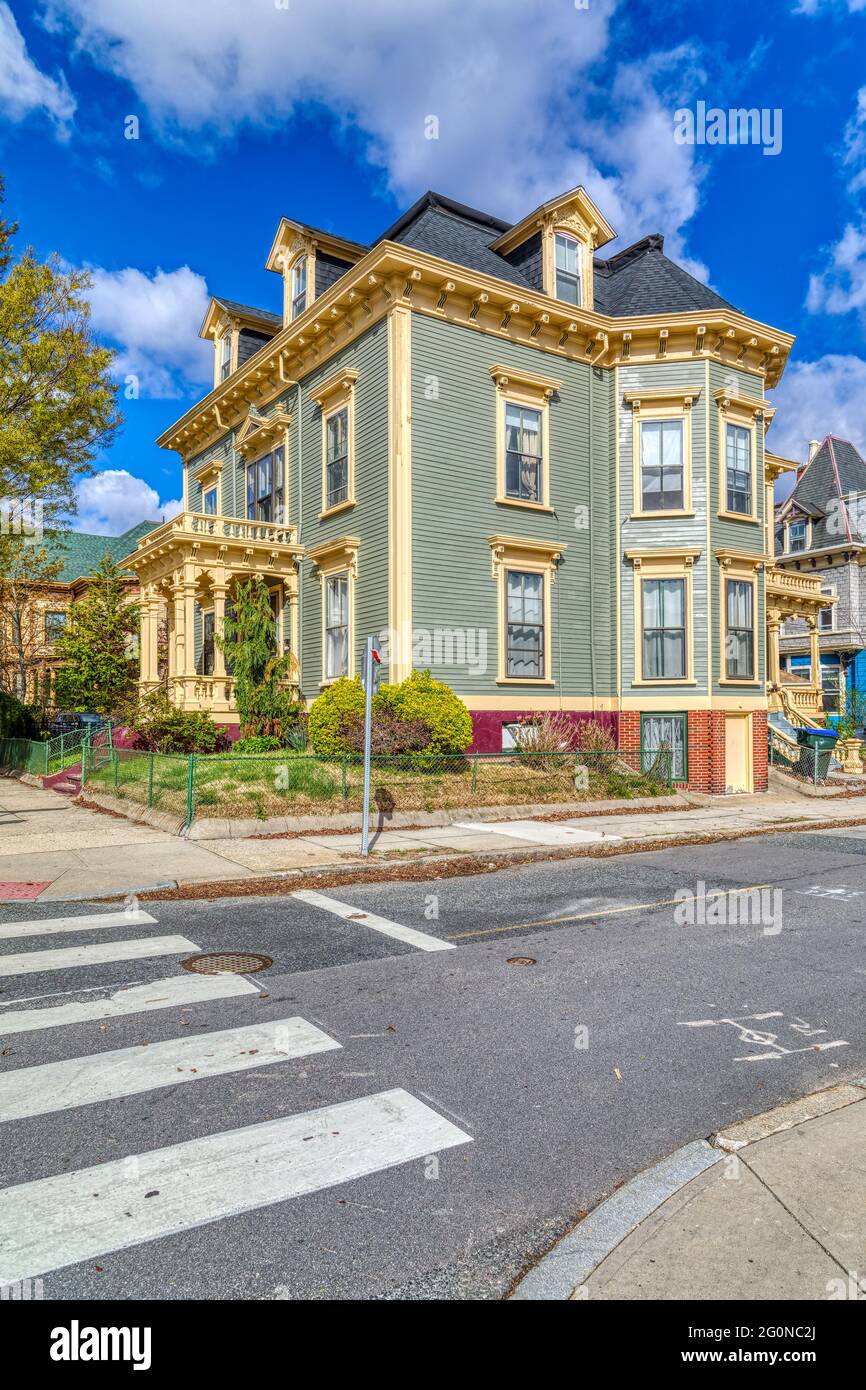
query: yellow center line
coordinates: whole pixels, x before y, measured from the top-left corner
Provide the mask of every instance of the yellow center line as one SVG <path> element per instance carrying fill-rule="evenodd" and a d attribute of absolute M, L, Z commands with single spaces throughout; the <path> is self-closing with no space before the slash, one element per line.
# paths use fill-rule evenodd
<path fill-rule="evenodd" d="M 771 884 L 766 883 L 727 890 L 709 890 L 704 894 L 673 898 L 646 903 L 633 904 L 586 913 L 526 922 L 513 925 L 454 934 L 450 934 L 446 939 L 455 940 L 507 932 L 517 930 L 548 927 L 573 922 L 578 922 L 607 916 L 652 909 L 662 906 L 679 905 L 690 901 L 695 903 L 699 897 L 718 899 L 720 897 L 770 888 Z"/>

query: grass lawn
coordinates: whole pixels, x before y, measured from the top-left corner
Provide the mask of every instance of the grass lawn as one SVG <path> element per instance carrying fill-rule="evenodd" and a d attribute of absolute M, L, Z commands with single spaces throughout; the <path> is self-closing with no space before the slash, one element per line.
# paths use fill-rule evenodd
<path fill-rule="evenodd" d="M 671 794 L 665 779 L 630 765 L 623 754 L 599 754 L 578 761 L 578 755 L 522 756 L 514 754 L 466 759 L 460 757 L 431 759 L 422 767 L 407 759 L 374 760 L 371 778 L 371 799 L 375 810 L 435 810 L 477 806 L 607 800 Z M 360 760 L 330 761 L 285 750 L 267 755 L 199 755 L 195 760 L 193 799 L 195 817 L 265 818 L 280 815 L 331 814 L 362 809 L 363 767 Z M 189 763 L 185 756 L 154 755 L 121 749 L 115 759 L 90 772 L 86 786 L 186 817 Z"/>

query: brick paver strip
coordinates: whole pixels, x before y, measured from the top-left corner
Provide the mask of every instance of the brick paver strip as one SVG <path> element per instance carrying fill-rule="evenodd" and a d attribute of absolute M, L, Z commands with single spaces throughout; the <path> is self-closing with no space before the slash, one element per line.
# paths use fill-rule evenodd
<path fill-rule="evenodd" d="M 50 886 L 51 880 L 38 882 L 0 882 L 0 901 L 35 900 L 46 888 Z"/>

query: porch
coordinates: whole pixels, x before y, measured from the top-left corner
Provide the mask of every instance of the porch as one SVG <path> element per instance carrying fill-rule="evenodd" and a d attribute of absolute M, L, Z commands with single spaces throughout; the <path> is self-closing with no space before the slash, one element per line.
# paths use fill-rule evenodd
<path fill-rule="evenodd" d="M 164 684 L 173 703 L 183 710 L 207 710 L 217 722 L 228 723 L 236 713 L 232 676 L 226 670 L 225 655 L 215 638 L 223 634 L 227 607 L 238 584 L 258 575 L 266 582 L 274 600 L 279 651 L 298 651 L 299 563 L 302 553 L 295 526 L 185 511 L 140 539 L 135 552 L 122 562 L 139 578 L 141 618 L 139 686 L 143 694 Z M 159 621 L 167 622 L 166 670 L 159 670 Z"/>
<path fill-rule="evenodd" d="M 792 723 L 824 723 L 823 693 L 820 675 L 820 644 L 819 611 L 836 602 L 836 598 L 822 592 L 820 575 L 812 576 L 768 566 L 766 574 L 767 683 L 769 712 L 783 715 Z M 803 620 L 807 627 L 810 656 L 809 679 L 803 680 L 781 668 L 780 628 L 786 620 L 795 617 Z"/>

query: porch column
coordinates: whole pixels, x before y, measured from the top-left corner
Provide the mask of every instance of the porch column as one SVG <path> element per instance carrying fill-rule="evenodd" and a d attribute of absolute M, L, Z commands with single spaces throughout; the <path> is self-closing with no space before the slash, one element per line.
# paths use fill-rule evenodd
<path fill-rule="evenodd" d="M 814 689 L 821 690 L 821 676 L 819 632 L 817 617 L 810 616 L 805 619 L 809 630 L 810 642 L 811 684 Z"/>
<path fill-rule="evenodd" d="M 213 674 L 215 678 L 224 678 L 226 674 L 225 663 L 225 653 L 216 640 L 217 635 L 222 638 L 224 633 L 225 606 L 228 587 L 225 583 L 212 583 L 211 588 L 213 598 L 214 630 Z"/>
<path fill-rule="evenodd" d="M 155 684 L 158 679 L 157 663 L 158 659 L 158 600 L 152 586 L 147 586 L 141 606 L 140 661 L 140 671 L 142 683 Z"/>
<path fill-rule="evenodd" d="M 182 676 L 186 671 L 185 645 L 186 641 L 184 587 L 182 583 L 178 582 L 173 585 L 171 590 L 173 614 L 173 641 L 170 641 L 170 673 L 172 677 Z"/>
<path fill-rule="evenodd" d="M 184 651 L 184 663 L 181 673 L 187 677 L 194 677 L 196 673 L 195 668 L 195 610 L 196 592 L 195 573 L 191 565 L 185 565 L 182 584 L 183 596 L 185 638 Z"/>
<path fill-rule="evenodd" d="M 781 620 L 781 615 L 778 609 L 768 609 L 767 614 L 767 673 L 768 681 L 772 684 L 780 684 L 780 658 L 779 643 Z"/>

